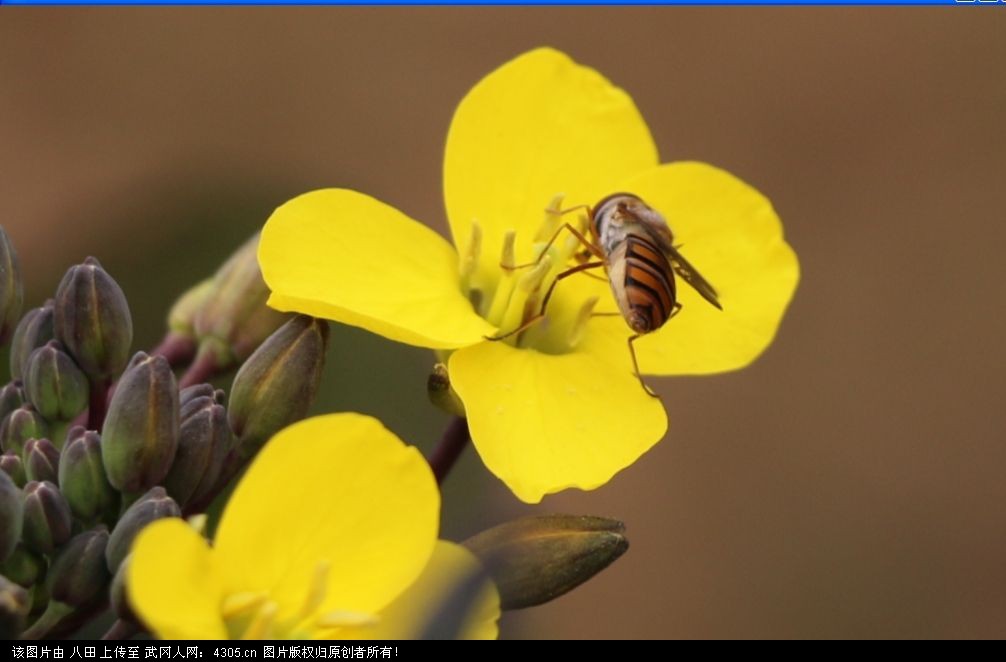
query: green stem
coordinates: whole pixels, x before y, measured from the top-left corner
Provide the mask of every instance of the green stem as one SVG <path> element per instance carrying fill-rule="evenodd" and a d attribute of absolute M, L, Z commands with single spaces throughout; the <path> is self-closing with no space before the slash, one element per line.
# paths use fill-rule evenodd
<path fill-rule="evenodd" d="M 50 601 L 44 613 L 27 629 L 22 633 L 21 638 L 28 640 L 35 640 L 43 638 L 46 634 L 60 623 L 63 619 L 75 610 L 72 606 L 56 601 Z"/>

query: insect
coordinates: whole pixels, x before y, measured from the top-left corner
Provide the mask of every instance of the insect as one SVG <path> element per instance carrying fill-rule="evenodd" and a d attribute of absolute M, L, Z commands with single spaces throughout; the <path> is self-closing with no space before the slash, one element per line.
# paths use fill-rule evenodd
<path fill-rule="evenodd" d="M 589 214 L 589 238 L 568 222 L 559 227 L 541 253 L 543 255 L 564 230 L 571 232 L 584 246 L 584 250 L 578 257 L 579 264 L 560 273 L 551 284 L 542 302 L 539 314 L 514 331 L 489 339 L 501 340 L 525 329 L 542 318 L 556 285 L 566 277 L 593 269 L 604 268 L 621 315 L 633 332 L 628 341 L 634 372 L 647 393 L 655 396 L 642 379 L 633 344 L 640 337 L 657 330 L 681 310 L 682 306 L 677 300 L 674 274 L 680 277 L 698 292 L 707 302 L 722 311 L 717 292 L 681 254 L 673 242 L 674 237 L 664 217 L 633 193 L 617 193 L 605 197 L 592 208 L 582 205 L 558 212 L 564 214 L 585 208 Z M 520 268 L 537 263 L 507 267 Z"/>

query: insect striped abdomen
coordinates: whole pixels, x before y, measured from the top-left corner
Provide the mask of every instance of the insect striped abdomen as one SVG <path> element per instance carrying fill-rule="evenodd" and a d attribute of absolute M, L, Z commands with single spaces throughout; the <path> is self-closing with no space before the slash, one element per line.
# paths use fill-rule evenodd
<path fill-rule="evenodd" d="M 630 235 L 626 240 L 624 280 L 625 302 L 628 310 L 623 309 L 623 313 L 633 330 L 639 333 L 651 332 L 661 327 L 668 319 L 674 307 L 675 301 L 675 286 L 670 264 L 661 251 L 648 239 L 635 235 Z"/>

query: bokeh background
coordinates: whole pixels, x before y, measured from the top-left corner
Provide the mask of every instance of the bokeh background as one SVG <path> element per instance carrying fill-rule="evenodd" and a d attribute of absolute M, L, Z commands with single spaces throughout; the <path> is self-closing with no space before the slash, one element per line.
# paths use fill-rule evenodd
<path fill-rule="evenodd" d="M 475 81 L 511 56 L 537 45 L 550 44 L 601 70 L 631 93 L 648 120 L 665 160 L 702 159 L 733 171 L 771 197 L 801 258 L 804 279 L 775 343 L 752 368 L 725 376 L 654 380 L 671 414 L 671 431 L 662 443 L 600 491 L 563 493 L 532 509 L 519 503 L 468 453 L 445 487 L 445 532 L 457 538 L 520 514 L 538 511 L 609 515 L 627 522 L 630 551 L 597 579 L 547 606 L 505 616 L 505 637 L 1002 637 L 1006 635 L 1006 457 L 1003 366 L 1006 226 L 1005 16 L 989 10 L 579 8 L 21 10 L 0 8 L 0 219 L 19 249 L 32 306 L 48 296 L 69 264 L 93 253 L 120 280 L 135 311 L 138 348 L 157 341 L 170 301 L 261 225 L 275 206 L 309 188 L 344 186 L 365 190 L 445 232 L 440 189 L 441 150 L 453 107 Z M 430 354 L 342 327 L 335 329 L 319 411 L 353 409 L 380 416 L 397 433 L 428 451 L 447 420 L 425 401 Z"/>

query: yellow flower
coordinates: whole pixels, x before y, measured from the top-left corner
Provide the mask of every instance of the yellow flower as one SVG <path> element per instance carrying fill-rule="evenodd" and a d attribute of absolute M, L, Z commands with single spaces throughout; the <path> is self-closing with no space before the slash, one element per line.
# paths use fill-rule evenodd
<path fill-rule="evenodd" d="M 356 414 L 334 414 L 305 420 L 280 432 L 261 451 L 228 502 L 212 545 L 180 519 L 159 520 L 143 530 L 134 544 L 127 579 L 130 602 L 144 622 L 159 637 L 177 639 L 232 638 L 407 638 L 417 634 L 453 580 L 477 568 L 475 558 L 461 546 L 437 540 L 440 497 L 431 470 L 416 449 L 405 445 L 375 419 Z M 487 586 L 463 633 L 470 638 L 495 638 L 500 604 L 495 587 Z"/>
<path fill-rule="evenodd" d="M 542 295 L 580 246 L 565 234 L 537 267 L 505 271 L 500 265 L 533 262 L 560 221 L 558 206 L 592 205 L 609 194 L 625 190 L 636 194 L 666 217 L 683 252 L 720 293 L 721 313 L 679 282 L 680 315 L 636 343 L 641 372 L 648 375 L 703 374 L 737 369 L 753 361 L 771 342 L 798 281 L 798 264 L 770 202 L 746 183 L 712 166 L 690 161 L 660 165 L 650 132 L 629 96 L 596 72 L 551 49 L 538 49 L 515 58 L 479 82 L 458 106 L 448 134 L 444 166 L 444 196 L 456 250 L 433 231 L 395 209 L 361 193 L 340 188 L 304 194 L 277 209 L 264 228 L 259 257 L 273 306 L 359 326 L 397 341 L 450 352 L 449 378 L 464 403 L 474 444 L 487 467 L 528 503 L 568 487 L 596 489 L 661 439 L 668 423 L 661 402 L 648 396 L 633 375 L 627 343 L 629 328 L 619 316 L 591 316 L 617 310 L 608 284 L 579 274 L 558 283 L 543 321 L 503 342 L 484 338 L 513 331 L 537 311 Z"/>

